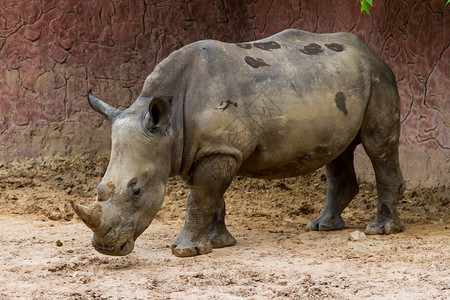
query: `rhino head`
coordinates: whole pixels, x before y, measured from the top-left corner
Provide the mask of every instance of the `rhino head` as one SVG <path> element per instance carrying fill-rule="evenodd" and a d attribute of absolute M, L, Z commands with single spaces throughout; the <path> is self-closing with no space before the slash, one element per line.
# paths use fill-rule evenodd
<path fill-rule="evenodd" d="M 74 210 L 81 219 L 93 232 L 92 244 L 97 251 L 109 255 L 127 255 L 133 250 L 135 241 L 140 234 L 147 228 L 161 207 L 164 197 L 166 184 L 171 171 L 171 148 L 173 144 L 173 136 L 170 126 L 171 99 L 167 97 L 159 97 L 153 98 L 139 97 L 134 104 L 124 111 L 118 110 L 96 98 L 89 92 L 88 99 L 91 107 L 112 122 L 112 146 L 110 160 L 105 174 L 97 188 L 97 196 L 95 202 L 88 206 L 84 206 L 73 202 L 71 203 Z"/>

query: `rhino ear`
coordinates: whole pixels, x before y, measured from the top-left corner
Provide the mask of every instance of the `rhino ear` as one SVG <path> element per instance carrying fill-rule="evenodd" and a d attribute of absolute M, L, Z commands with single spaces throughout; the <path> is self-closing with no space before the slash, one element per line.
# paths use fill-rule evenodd
<path fill-rule="evenodd" d="M 150 130 L 154 130 L 158 129 L 161 125 L 166 125 L 171 115 L 172 97 L 156 97 L 152 99 L 149 105 L 149 110 L 147 122 L 147 126 Z"/>

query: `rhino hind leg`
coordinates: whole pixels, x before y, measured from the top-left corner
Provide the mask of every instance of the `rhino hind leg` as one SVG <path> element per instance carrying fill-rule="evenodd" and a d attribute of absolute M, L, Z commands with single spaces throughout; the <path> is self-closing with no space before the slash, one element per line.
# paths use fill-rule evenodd
<path fill-rule="evenodd" d="M 320 216 L 307 224 L 308 230 L 325 231 L 342 229 L 345 225 L 345 223 L 341 216 L 342 212 L 356 195 L 359 190 L 353 163 L 353 154 L 357 143 L 355 138 L 355 142 L 350 145 L 343 153 L 330 163 L 326 165 L 327 189 L 327 198 L 325 206 Z"/>
<path fill-rule="evenodd" d="M 388 234 L 401 232 L 404 228 L 404 223 L 400 220 L 397 209 L 397 204 L 404 190 L 404 184 L 398 166 L 398 155 L 393 155 L 391 163 L 381 163 L 377 162 L 373 163 L 376 175 L 377 189 L 378 197 L 377 214 L 375 219 L 367 225 L 365 233 L 369 235 L 378 234 Z M 386 165 L 394 165 L 392 169 L 386 167 Z"/>
<path fill-rule="evenodd" d="M 172 245 L 172 253 L 179 257 L 186 257 L 210 253 L 214 247 L 224 246 L 231 245 L 231 239 L 234 240 L 226 228 L 224 222 L 224 218 L 225 208 L 223 199 L 223 195 L 230 184 L 237 170 L 238 163 L 234 157 L 223 155 L 211 155 L 203 158 L 194 165 L 189 181 L 192 185 L 191 192 L 188 199 L 187 208 L 184 227 Z"/>
<path fill-rule="evenodd" d="M 401 232 L 404 228 L 404 224 L 399 217 L 397 207 L 398 202 L 405 189 L 403 180 L 399 165 L 398 154 L 397 148 L 385 152 L 381 155 L 375 155 L 370 145 L 365 144 L 365 148 L 372 162 L 375 173 L 378 197 L 377 214 L 374 220 L 367 225 L 365 233 L 370 235 L 377 234 L 387 234 Z"/>
<path fill-rule="evenodd" d="M 398 151 L 400 130 L 400 118 L 398 93 L 394 83 L 390 85 L 380 85 L 373 88 L 372 96 L 361 131 L 361 138 L 364 148 L 372 163 L 375 173 L 378 197 L 377 214 L 375 218 L 366 228 L 365 234 L 387 234 L 401 232 L 404 227 L 404 223 L 400 220 L 397 209 L 398 202 L 403 193 L 405 186 L 400 168 Z"/>
<path fill-rule="evenodd" d="M 208 230 L 208 236 L 210 241 L 214 248 L 221 248 L 235 245 L 236 241 L 234 237 L 230 234 L 225 224 L 225 210 L 226 212 L 225 203 L 222 196 L 220 207 L 216 211 L 213 218 Z"/>

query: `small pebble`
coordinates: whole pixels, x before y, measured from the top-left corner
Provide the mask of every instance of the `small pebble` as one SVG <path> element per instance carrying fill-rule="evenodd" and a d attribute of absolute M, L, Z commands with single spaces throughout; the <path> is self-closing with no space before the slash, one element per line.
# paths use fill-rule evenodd
<path fill-rule="evenodd" d="M 358 231 L 355 231 L 349 234 L 349 240 L 352 241 L 358 241 L 366 238 L 366 236 L 363 232 L 356 230 Z"/>
<path fill-rule="evenodd" d="M 56 241 L 56 246 L 58 247 L 62 247 L 63 245 L 63 243 L 59 240 Z"/>

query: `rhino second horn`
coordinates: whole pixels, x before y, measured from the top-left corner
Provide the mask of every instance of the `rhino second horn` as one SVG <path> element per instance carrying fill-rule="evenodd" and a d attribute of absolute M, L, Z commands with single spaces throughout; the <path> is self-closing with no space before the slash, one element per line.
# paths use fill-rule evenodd
<path fill-rule="evenodd" d="M 77 203 L 73 201 L 70 201 L 71 205 L 73 208 L 75 212 L 88 227 L 93 230 L 100 228 L 101 222 L 102 208 L 101 204 L 97 203 L 97 205 L 95 204 L 90 207 L 84 206 Z"/>
<path fill-rule="evenodd" d="M 121 112 L 121 111 L 111 106 L 99 99 L 92 95 L 91 91 L 89 91 L 88 96 L 88 101 L 91 107 L 97 112 L 101 114 L 107 119 L 112 122 L 116 119 Z"/>

